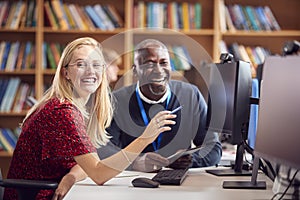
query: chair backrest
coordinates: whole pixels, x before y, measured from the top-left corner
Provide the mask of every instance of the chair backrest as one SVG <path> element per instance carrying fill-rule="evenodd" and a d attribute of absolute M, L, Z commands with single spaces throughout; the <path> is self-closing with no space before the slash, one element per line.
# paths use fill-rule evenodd
<path fill-rule="evenodd" d="M 2 179 L 1 170 L 0 171 L 0 200 L 4 199 L 3 198 L 4 192 L 4 188 L 13 188 L 17 190 L 18 194 L 18 199 L 21 200 L 35 199 L 36 196 L 39 191 L 43 189 L 47 189 L 54 190 L 58 187 L 58 183 L 53 181 L 30 180 L 20 179 Z"/>
<path fill-rule="evenodd" d="M 0 200 L 3 200 L 4 188 L 5 187 L 0 187 Z M 2 182 L 2 176 L 1 167 L 0 170 L 0 182 Z"/>

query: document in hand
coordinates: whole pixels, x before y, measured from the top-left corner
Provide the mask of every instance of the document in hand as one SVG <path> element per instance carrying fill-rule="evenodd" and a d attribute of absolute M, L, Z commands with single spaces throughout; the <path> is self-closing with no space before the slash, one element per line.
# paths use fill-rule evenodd
<path fill-rule="evenodd" d="M 204 147 L 202 146 L 199 146 L 195 147 L 187 149 L 183 149 L 179 150 L 175 153 L 174 154 L 169 156 L 167 159 L 168 159 L 170 163 L 172 163 L 178 159 L 179 158 L 185 155 L 191 154 L 201 149 L 202 148 Z"/>

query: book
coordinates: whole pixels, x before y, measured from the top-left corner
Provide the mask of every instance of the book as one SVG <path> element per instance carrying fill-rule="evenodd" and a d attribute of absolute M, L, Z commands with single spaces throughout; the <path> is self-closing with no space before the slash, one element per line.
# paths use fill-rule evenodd
<path fill-rule="evenodd" d="M 255 11 L 259 19 L 261 24 L 264 28 L 264 30 L 269 31 L 271 31 L 271 27 L 267 20 L 262 6 L 259 6 L 255 8 Z"/>
<path fill-rule="evenodd" d="M 26 44 L 25 42 L 22 42 L 20 45 L 17 59 L 15 69 L 16 70 L 18 71 L 22 69 L 22 63 L 24 55 Z"/>
<path fill-rule="evenodd" d="M 2 70 L 4 70 L 5 69 L 8 57 L 11 46 L 11 42 L 7 41 L 5 47 L 2 58 L 1 69 Z"/>
<path fill-rule="evenodd" d="M 269 6 L 264 6 L 265 15 L 266 15 L 268 20 L 272 26 L 272 30 L 281 30 L 281 28 L 274 15 Z"/>
<path fill-rule="evenodd" d="M 25 63 L 25 69 L 32 69 L 34 67 L 35 53 L 35 47 L 33 43 L 29 43 L 31 44 L 29 45 L 27 50 L 26 48 L 25 51 L 28 50 L 28 52 L 26 52 Z"/>
<path fill-rule="evenodd" d="M 80 17 L 82 20 L 87 30 L 93 30 L 97 29 L 97 28 L 93 22 L 92 21 L 88 14 L 85 12 L 84 7 L 77 6 L 78 14 L 79 12 Z"/>
<path fill-rule="evenodd" d="M 53 12 L 52 11 L 52 7 L 51 9 L 50 3 L 49 1 L 45 1 L 44 4 L 44 15 L 46 24 L 45 25 L 50 27 L 55 30 L 59 29 L 59 26 Z"/>
<path fill-rule="evenodd" d="M 50 3 L 53 9 L 53 12 L 56 16 L 58 20 L 59 26 L 60 24 L 60 29 L 64 30 L 68 30 L 69 29 L 69 25 L 66 18 L 62 5 L 62 2 L 59 0 L 51 0 Z"/>
<path fill-rule="evenodd" d="M 10 129 L 6 128 L 2 128 L 1 131 L 2 134 L 7 141 L 11 146 L 14 149 L 16 147 L 17 139 L 16 137 Z"/>
<path fill-rule="evenodd" d="M 0 27 L 2 26 L 5 16 L 5 15 L 7 11 L 8 8 L 9 10 L 9 6 L 8 1 L 3 1 L 1 2 L 0 3 Z"/>
<path fill-rule="evenodd" d="M 14 20 L 14 16 L 16 12 L 17 4 L 17 2 L 12 2 L 12 3 L 8 12 L 9 12 L 6 20 L 5 27 L 6 28 L 10 28 L 11 25 L 13 20 Z"/>
<path fill-rule="evenodd" d="M 89 29 L 87 28 L 82 20 L 82 18 L 81 18 L 79 13 L 78 12 L 77 8 L 76 8 L 75 4 L 69 4 L 68 6 L 71 14 L 75 22 L 77 27 L 81 30 L 85 30 Z"/>
<path fill-rule="evenodd" d="M 24 12 L 20 20 L 20 25 L 19 26 L 20 28 L 24 28 L 26 24 L 26 18 L 28 10 L 28 4 L 26 3 L 24 3 Z"/>
<path fill-rule="evenodd" d="M 177 60 L 176 63 L 177 61 L 175 68 L 178 70 L 188 70 L 192 67 L 191 66 L 188 60 L 188 56 L 185 53 L 185 49 L 184 51 L 182 46 L 178 46 L 176 45 L 172 47 L 173 51 L 174 51 L 175 59 Z"/>
<path fill-rule="evenodd" d="M 115 29 L 116 28 L 121 28 L 120 23 L 119 25 L 118 21 L 113 14 L 108 7 L 108 5 L 102 5 L 102 7 L 104 11 L 108 17 L 109 19 L 112 23 Z M 134 27 L 136 27 L 135 25 Z"/>
<path fill-rule="evenodd" d="M 45 43 L 47 55 L 48 64 L 48 68 L 52 69 L 56 69 L 56 64 L 55 59 L 52 52 L 49 44 Z"/>
<path fill-rule="evenodd" d="M 20 82 L 21 81 L 19 77 L 13 77 L 9 79 L 8 87 L 7 85 L 1 104 L 0 111 L 4 112 L 8 112 L 10 111 L 16 94 L 18 86 L 19 86 Z"/>
<path fill-rule="evenodd" d="M 4 79 L 0 79 L 1 80 L 0 95 L 0 106 L 1 106 L 3 99 L 3 98 L 5 94 L 5 92 L 7 88 L 9 81 L 9 79 L 5 78 Z"/>
<path fill-rule="evenodd" d="M 16 3 L 16 7 L 12 22 L 11 21 L 10 27 L 11 29 L 15 29 L 19 28 L 21 21 L 22 18 L 25 12 L 26 7 L 26 3 L 21 1 L 19 1 Z"/>
<path fill-rule="evenodd" d="M 85 11 L 92 20 L 93 22 L 96 26 L 96 27 L 101 29 L 102 30 L 106 30 L 106 27 L 99 16 L 95 11 L 93 7 L 89 5 L 86 5 L 84 8 Z"/>
<path fill-rule="evenodd" d="M 3 132 L 3 130 L 1 127 L 0 132 L 0 141 L 1 145 L 4 149 L 6 151 L 12 153 L 14 149 L 7 140 L 4 136 L 2 132 Z"/>
<path fill-rule="evenodd" d="M 20 42 L 18 41 L 14 42 L 13 42 L 11 46 L 7 60 L 7 62 L 5 67 L 5 71 L 14 71 L 15 69 L 16 62 L 19 50 L 20 44 Z"/>
<path fill-rule="evenodd" d="M 28 9 L 26 15 L 27 13 L 26 20 L 26 25 L 24 26 L 29 27 L 33 27 L 34 25 L 34 14 L 36 5 L 35 1 L 28 1 Z"/>
<path fill-rule="evenodd" d="M 32 46 L 32 42 L 31 41 L 27 41 L 25 45 L 25 49 L 22 62 L 21 68 L 24 69 L 29 68 L 29 66 L 27 66 L 27 60 L 30 55 L 31 50 Z"/>
<path fill-rule="evenodd" d="M 93 8 L 98 16 L 99 16 L 101 20 L 105 27 L 104 31 L 105 30 L 114 30 L 115 28 L 112 22 L 108 16 L 105 12 L 102 7 L 102 5 L 98 4 L 97 4 L 93 6 Z"/>
<path fill-rule="evenodd" d="M 59 47 L 57 43 L 51 42 L 49 45 L 51 52 L 55 61 L 56 66 L 58 66 L 58 65 L 60 58 L 60 52 Z"/>
<path fill-rule="evenodd" d="M 219 19 L 220 31 L 223 33 L 227 31 L 226 24 L 226 18 L 225 5 L 224 0 L 219 0 Z"/>
<path fill-rule="evenodd" d="M 201 3 L 197 2 L 195 4 L 195 29 L 201 29 L 202 23 L 202 7 Z"/>
<path fill-rule="evenodd" d="M 219 43 L 219 49 L 220 55 L 223 53 L 229 53 L 229 51 L 226 44 L 224 40 L 220 40 Z"/>
<path fill-rule="evenodd" d="M 182 12 L 183 30 L 187 30 L 186 31 L 190 30 L 190 26 L 189 13 L 189 3 L 187 2 L 182 2 L 181 7 L 182 5 Z"/>
<path fill-rule="evenodd" d="M 107 4 L 107 7 L 114 17 L 118 22 L 118 23 L 120 27 L 124 27 L 124 23 L 123 19 L 117 10 L 113 5 L 109 4 Z"/>
<path fill-rule="evenodd" d="M 12 111 L 16 112 L 20 112 L 22 111 L 27 97 L 29 92 L 30 87 L 28 83 L 21 83 L 21 84 L 18 90 L 13 107 L 12 106 Z"/>
<path fill-rule="evenodd" d="M 235 32 L 236 30 L 235 26 L 234 25 L 231 17 L 227 6 L 225 6 L 225 11 L 226 25 L 227 29 L 231 32 Z"/>
<path fill-rule="evenodd" d="M 6 41 L 1 41 L 0 46 L 0 70 L 2 70 L 1 65 L 2 67 L 3 57 L 6 45 Z"/>
<path fill-rule="evenodd" d="M 254 14 L 253 9 L 253 7 L 251 6 L 247 6 L 246 5 L 245 10 L 248 16 L 251 23 L 251 25 L 252 29 L 258 31 L 262 30 L 259 24 L 258 20 Z"/>
<path fill-rule="evenodd" d="M 63 4 L 63 9 L 65 13 L 70 29 L 78 29 L 78 28 L 75 22 L 69 9 L 69 6 L 67 4 Z"/>

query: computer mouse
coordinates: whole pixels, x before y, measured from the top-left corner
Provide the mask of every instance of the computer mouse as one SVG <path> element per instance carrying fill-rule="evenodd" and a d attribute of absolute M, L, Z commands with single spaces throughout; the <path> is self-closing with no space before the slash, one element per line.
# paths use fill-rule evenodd
<path fill-rule="evenodd" d="M 132 180 L 132 185 L 135 187 L 152 188 L 157 188 L 159 186 L 159 182 L 153 181 L 152 179 L 144 177 L 139 177 Z"/>

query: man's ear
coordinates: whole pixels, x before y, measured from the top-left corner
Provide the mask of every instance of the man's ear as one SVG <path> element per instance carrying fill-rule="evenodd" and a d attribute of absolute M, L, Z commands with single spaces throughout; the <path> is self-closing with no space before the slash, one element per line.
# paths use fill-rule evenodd
<path fill-rule="evenodd" d="M 136 65 L 134 63 L 132 66 L 133 71 L 133 75 L 136 76 L 137 74 Z"/>

